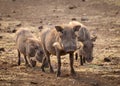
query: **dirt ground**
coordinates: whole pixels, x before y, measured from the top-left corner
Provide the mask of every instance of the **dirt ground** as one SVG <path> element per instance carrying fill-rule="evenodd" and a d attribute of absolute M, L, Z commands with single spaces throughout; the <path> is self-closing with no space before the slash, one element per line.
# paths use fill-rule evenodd
<path fill-rule="evenodd" d="M 120 86 L 120 0 L 85 0 L 84 2 L 81 0 L 0 0 L 0 86 Z M 56 74 L 52 74 L 50 73 L 48 68 L 46 69 L 46 73 L 43 73 L 40 69 L 41 63 L 37 63 L 37 66 L 33 69 L 25 66 L 24 60 L 22 57 L 22 64 L 19 66 L 17 66 L 17 53 L 15 43 L 15 32 L 18 28 L 19 27 L 27 27 L 33 31 L 36 36 L 38 36 L 39 32 L 38 26 L 39 27 L 53 27 L 54 25 L 58 25 L 63 23 L 67 23 L 75 18 L 78 22 L 79 21 L 87 26 L 91 34 L 97 34 L 97 39 L 95 43 L 94 52 L 94 59 L 92 63 L 87 63 L 82 66 L 80 66 L 79 61 L 74 60 L 74 67 L 76 71 L 76 76 L 72 76 L 70 75 L 69 66 L 69 60 L 67 55 L 62 57 L 62 68 L 61 73 L 62 73 L 61 77 L 56 77 Z M 56 57 L 51 57 L 52 63 L 52 65 L 56 73 L 57 68 L 57 66 Z M 105 58 L 109 59 L 107 60 L 109 61 L 104 61 Z"/>

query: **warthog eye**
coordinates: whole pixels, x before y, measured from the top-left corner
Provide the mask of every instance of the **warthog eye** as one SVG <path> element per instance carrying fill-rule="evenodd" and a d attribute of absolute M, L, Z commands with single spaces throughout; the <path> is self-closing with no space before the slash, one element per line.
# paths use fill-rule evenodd
<path fill-rule="evenodd" d="M 92 47 L 94 47 L 94 44 L 92 44 Z"/>
<path fill-rule="evenodd" d="M 40 50 L 40 54 L 43 54 L 42 50 L 41 52 Z"/>
<path fill-rule="evenodd" d="M 34 49 L 38 49 L 37 45 Z"/>

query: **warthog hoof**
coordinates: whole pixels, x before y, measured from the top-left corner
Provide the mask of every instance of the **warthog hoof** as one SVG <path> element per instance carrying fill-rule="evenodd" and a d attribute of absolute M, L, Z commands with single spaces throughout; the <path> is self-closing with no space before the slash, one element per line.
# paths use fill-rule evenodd
<path fill-rule="evenodd" d="M 33 68 L 34 67 L 36 66 L 36 61 L 32 60 L 30 60 Z"/>
<path fill-rule="evenodd" d="M 49 68 L 49 66 L 47 62 L 45 62 L 44 66 L 45 68 Z"/>
<path fill-rule="evenodd" d="M 54 71 L 52 67 L 50 70 L 50 73 L 54 73 Z"/>
<path fill-rule="evenodd" d="M 45 72 L 44 67 L 42 65 L 41 68 L 42 72 Z"/>
<path fill-rule="evenodd" d="M 59 70 L 57 73 L 57 77 L 60 77 L 61 73 Z"/>
<path fill-rule="evenodd" d="M 18 60 L 18 67 L 21 63 L 20 60 L 19 62 Z"/>
<path fill-rule="evenodd" d="M 76 73 L 74 70 L 73 70 L 71 70 L 71 75 L 74 75 L 75 77 Z"/>

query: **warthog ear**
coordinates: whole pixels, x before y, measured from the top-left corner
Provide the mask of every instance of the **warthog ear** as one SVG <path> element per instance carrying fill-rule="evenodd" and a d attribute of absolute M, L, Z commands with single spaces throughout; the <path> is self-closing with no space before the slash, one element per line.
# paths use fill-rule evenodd
<path fill-rule="evenodd" d="M 73 27 L 74 32 L 75 31 L 79 31 L 79 30 L 81 27 L 81 25 L 77 25 Z"/>
<path fill-rule="evenodd" d="M 97 36 L 94 37 L 93 38 L 92 36 L 91 41 L 95 42 L 97 38 Z"/>
<path fill-rule="evenodd" d="M 59 32 L 63 32 L 63 28 L 60 26 L 55 26 L 55 29 Z"/>

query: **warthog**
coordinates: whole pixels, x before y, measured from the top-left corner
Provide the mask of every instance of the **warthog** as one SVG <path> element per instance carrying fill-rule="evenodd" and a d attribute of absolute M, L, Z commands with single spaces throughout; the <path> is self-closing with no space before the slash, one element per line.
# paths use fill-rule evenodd
<path fill-rule="evenodd" d="M 16 33 L 16 45 L 18 53 L 18 65 L 22 64 L 21 63 L 20 56 L 21 58 L 21 52 L 24 56 L 24 57 L 26 64 L 27 65 L 31 67 L 35 66 L 36 64 L 36 60 L 40 60 L 38 61 L 42 62 L 42 59 L 44 55 L 42 47 L 40 40 L 39 40 L 28 30 L 24 28 L 19 29 Z M 35 58 L 29 58 L 31 57 L 37 57 Z M 35 60 L 32 60 L 33 59 Z"/>
<path fill-rule="evenodd" d="M 59 58 L 63 55 L 69 54 L 70 64 L 71 70 L 71 74 L 75 74 L 75 72 L 73 66 L 74 59 L 73 56 L 74 52 L 77 48 L 76 41 L 76 37 L 75 32 L 78 31 L 81 26 L 79 25 L 72 27 L 71 27 L 67 25 L 62 25 L 64 26 L 55 26 L 55 28 L 51 29 L 44 29 L 42 30 L 40 35 L 42 44 L 43 44 L 44 52 L 46 56 L 47 57 L 43 58 L 43 63 L 41 67 L 42 71 L 44 71 L 44 65 L 46 58 L 47 60 L 50 68 L 50 72 L 54 72 L 52 66 L 51 67 L 50 57 L 51 53 L 52 55 L 56 55 L 57 56 L 58 66 L 57 72 L 57 76 L 60 76 L 61 72 L 60 73 L 61 67 L 61 58 Z"/>
<path fill-rule="evenodd" d="M 73 27 L 77 25 L 81 25 L 81 27 L 77 33 L 78 42 L 81 42 L 83 44 L 79 50 L 77 51 L 78 53 L 77 52 L 76 55 L 77 57 L 77 54 L 80 56 L 81 62 L 80 60 L 82 66 L 84 61 L 85 64 L 85 61 L 90 62 L 93 60 L 93 50 L 94 44 L 93 43 L 96 39 L 98 37 L 94 36 L 92 39 L 89 32 L 90 31 L 88 31 L 86 26 L 76 21 L 73 21 L 69 22 L 69 25 Z"/>

